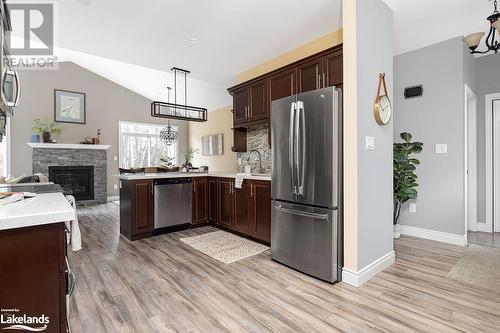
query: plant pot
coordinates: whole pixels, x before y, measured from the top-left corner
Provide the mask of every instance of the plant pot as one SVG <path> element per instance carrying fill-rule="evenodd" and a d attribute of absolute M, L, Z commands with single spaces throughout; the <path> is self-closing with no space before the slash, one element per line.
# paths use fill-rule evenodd
<path fill-rule="evenodd" d="M 397 224 L 393 225 L 393 238 L 396 239 L 400 238 L 401 234 L 401 226 L 400 224 Z"/>
<path fill-rule="evenodd" d="M 49 132 L 44 132 L 42 136 L 43 136 L 43 143 L 50 143 L 51 141 L 51 133 Z"/>

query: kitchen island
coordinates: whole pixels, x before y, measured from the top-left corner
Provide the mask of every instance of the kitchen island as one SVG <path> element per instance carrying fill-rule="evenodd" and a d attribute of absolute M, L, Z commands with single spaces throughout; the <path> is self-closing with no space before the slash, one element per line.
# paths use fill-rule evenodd
<path fill-rule="evenodd" d="M 24 314 L 29 318 L 42 318 L 38 324 L 23 323 L 29 327 L 47 332 L 66 332 L 68 326 L 66 314 L 66 297 L 68 289 L 68 281 L 71 273 L 66 255 L 66 234 L 65 221 L 74 220 L 75 212 L 62 193 L 47 193 L 0 207 L 0 306 L 3 318 L 11 318 L 6 322 L 0 323 L 0 329 L 6 329 L 10 326 L 9 321 L 15 319 L 24 320 Z"/>
<path fill-rule="evenodd" d="M 179 210 L 189 210 L 189 216 L 183 215 L 179 228 L 192 228 L 201 226 L 212 225 L 248 238 L 268 244 L 270 243 L 271 221 L 271 175 L 252 175 L 246 176 L 240 189 L 235 187 L 235 173 L 154 173 L 152 174 L 133 174 L 120 176 L 120 233 L 129 240 L 133 240 L 150 237 L 158 233 L 159 228 L 155 228 L 159 219 L 169 218 L 160 214 L 177 216 Z M 177 179 L 179 183 L 190 184 L 190 197 L 179 201 L 184 204 L 170 210 L 161 210 L 159 206 L 166 204 L 164 200 L 158 201 L 159 186 L 171 179 Z M 175 192 L 185 196 L 185 191 L 180 189 Z M 180 200 L 175 196 L 172 200 Z"/>

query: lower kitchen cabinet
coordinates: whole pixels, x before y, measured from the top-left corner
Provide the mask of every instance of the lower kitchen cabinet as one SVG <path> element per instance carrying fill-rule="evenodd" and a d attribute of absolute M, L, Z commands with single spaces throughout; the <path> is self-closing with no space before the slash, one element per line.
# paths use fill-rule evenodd
<path fill-rule="evenodd" d="M 130 240 L 140 239 L 151 236 L 154 226 L 154 197 L 153 184 L 152 180 L 121 180 L 120 193 L 120 233 Z"/>
<path fill-rule="evenodd" d="M 208 177 L 208 218 L 210 223 L 217 223 L 217 206 L 218 191 L 217 178 L 210 177 L 209 179 Z"/>
<path fill-rule="evenodd" d="M 239 232 L 246 234 L 252 234 L 254 228 L 252 224 L 252 219 L 253 205 L 251 196 L 252 186 L 249 182 L 245 181 L 242 184 L 241 189 L 236 188 L 234 189 L 235 201 L 234 224 L 234 229 Z"/>
<path fill-rule="evenodd" d="M 194 177 L 192 180 L 193 195 L 192 198 L 192 224 L 199 224 L 206 223 L 208 220 L 208 178 L 204 177 Z"/>
<path fill-rule="evenodd" d="M 271 183 L 266 181 L 250 181 L 251 188 L 252 208 L 252 216 L 254 228 L 254 237 L 265 242 L 270 242 L 271 236 Z"/>
<path fill-rule="evenodd" d="M 217 181 L 217 208 L 218 214 L 216 223 L 228 227 L 233 227 L 234 211 L 234 195 L 233 193 L 234 183 L 233 179 L 219 178 Z"/>

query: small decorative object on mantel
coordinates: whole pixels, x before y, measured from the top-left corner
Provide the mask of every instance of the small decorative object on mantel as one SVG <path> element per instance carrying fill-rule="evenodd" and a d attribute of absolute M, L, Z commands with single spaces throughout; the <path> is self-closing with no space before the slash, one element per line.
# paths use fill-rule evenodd
<path fill-rule="evenodd" d="M 391 119 L 392 111 L 391 103 L 388 95 L 385 78 L 385 73 L 379 73 L 379 80 L 376 98 L 375 103 L 374 101 L 373 111 L 375 119 L 378 125 L 387 125 Z M 382 96 L 380 91 L 383 84 L 384 89 L 384 93 Z"/>
<path fill-rule="evenodd" d="M 87 145 L 93 144 L 93 139 L 90 137 L 85 137 L 81 142 L 80 140 L 80 144 L 89 144 Z"/>
<path fill-rule="evenodd" d="M 155 101 L 151 103 L 151 116 L 153 117 L 192 121 L 201 122 L 207 121 L 207 109 L 201 107 L 189 106 L 187 99 L 187 75 L 190 71 L 174 67 L 170 70 L 174 73 L 174 103 L 167 102 Z M 183 81 L 184 85 L 183 89 L 179 89 L 182 91 L 179 95 L 177 89 L 178 75 L 180 76 L 179 81 Z M 182 96 L 182 92 L 184 92 L 184 96 Z"/>
<path fill-rule="evenodd" d="M 63 127 L 60 125 L 56 124 L 48 119 L 46 116 L 42 121 L 39 117 L 34 119 L 34 124 L 32 128 L 32 132 L 36 134 L 41 134 L 43 138 L 43 143 L 55 143 L 55 140 L 50 136 L 54 135 L 58 135 L 62 133 Z"/>
<path fill-rule="evenodd" d="M 80 124 L 86 124 L 86 94 L 78 92 L 63 90 L 54 89 L 54 113 L 55 121 L 58 122 Z"/>
<path fill-rule="evenodd" d="M 485 41 L 485 45 L 487 49 L 484 51 L 476 51 L 481 41 L 485 34 L 484 32 L 479 32 L 471 34 L 465 37 L 464 40 L 471 52 L 471 54 L 485 54 L 491 52 L 498 53 L 500 46 L 500 42 L 496 40 L 496 32 L 500 34 L 500 12 L 498 11 L 497 0 L 494 0 L 494 13 L 486 18 L 489 22 L 489 32 L 487 37 Z"/>
<path fill-rule="evenodd" d="M 416 187 L 418 187 L 417 181 L 417 176 L 415 173 L 416 168 L 420 163 L 420 161 L 412 156 L 413 154 L 422 152 L 423 148 L 423 143 L 419 142 L 412 142 L 412 135 L 406 132 L 399 134 L 403 141 L 402 143 L 394 143 L 393 148 L 393 183 L 394 191 L 393 195 L 394 199 L 394 210 L 393 214 L 394 234 L 394 238 L 398 238 L 401 234 L 400 227 L 398 223 L 402 205 L 408 201 L 417 198 L 417 192 Z"/>

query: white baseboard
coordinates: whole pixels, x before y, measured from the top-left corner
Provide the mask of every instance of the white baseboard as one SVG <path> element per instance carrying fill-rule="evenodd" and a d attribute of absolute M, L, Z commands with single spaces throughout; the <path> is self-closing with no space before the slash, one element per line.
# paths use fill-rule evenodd
<path fill-rule="evenodd" d="M 492 232 L 492 228 L 485 222 L 479 222 L 478 220 L 477 224 L 476 231 L 483 232 L 491 233 Z"/>
<path fill-rule="evenodd" d="M 107 199 L 108 202 L 113 201 L 117 201 L 119 200 L 119 196 L 108 196 Z"/>
<path fill-rule="evenodd" d="M 426 229 L 414 227 L 403 225 L 401 225 L 401 231 L 403 235 L 405 235 L 437 241 L 455 245 L 465 246 L 467 244 L 466 235 L 459 235 L 453 234 L 437 231 Z"/>
<path fill-rule="evenodd" d="M 342 282 L 346 283 L 355 287 L 359 287 L 384 270 L 390 266 L 395 262 L 395 253 L 396 252 L 392 251 L 387 254 L 366 266 L 362 269 L 356 272 L 346 268 L 343 268 L 342 277 Z"/>

